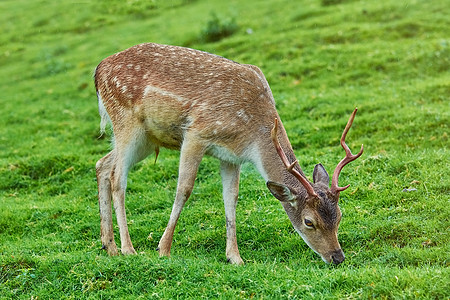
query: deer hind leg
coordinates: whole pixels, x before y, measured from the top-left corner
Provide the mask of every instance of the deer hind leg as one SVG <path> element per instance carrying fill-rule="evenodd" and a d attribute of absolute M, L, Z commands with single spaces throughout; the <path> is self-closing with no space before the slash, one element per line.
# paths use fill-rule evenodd
<path fill-rule="evenodd" d="M 178 178 L 176 195 L 169 221 L 162 237 L 161 238 L 157 248 L 160 256 L 170 256 L 170 252 L 173 239 L 174 230 L 184 205 L 192 192 L 199 165 L 204 154 L 205 150 L 204 145 L 197 142 L 194 137 L 190 137 L 189 134 L 186 134 L 181 148 L 180 155 L 179 174 Z"/>
<path fill-rule="evenodd" d="M 238 197 L 240 170 L 240 166 L 221 161 L 221 173 L 223 189 L 223 197 L 225 209 L 227 235 L 226 252 L 226 256 L 228 261 L 233 264 L 242 264 L 244 263 L 240 256 L 237 244 L 236 231 L 236 209 Z"/>
<path fill-rule="evenodd" d="M 110 176 L 115 155 L 115 151 L 112 151 L 97 162 L 96 167 L 98 190 L 99 211 L 101 220 L 101 236 L 102 248 L 106 250 L 109 255 L 118 255 L 118 250 L 114 239 L 112 218 L 111 195 L 111 187 Z"/>
<path fill-rule="evenodd" d="M 121 134 L 121 136 L 116 135 L 116 142 L 114 163 L 110 175 L 112 195 L 121 241 L 121 250 L 122 254 L 137 254 L 132 244 L 128 229 L 125 208 L 125 194 L 127 183 L 127 176 L 132 166 L 146 157 L 155 150 L 155 146 L 148 141 L 144 129 L 138 128 L 131 133 L 127 133 L 123 139 Z"/>

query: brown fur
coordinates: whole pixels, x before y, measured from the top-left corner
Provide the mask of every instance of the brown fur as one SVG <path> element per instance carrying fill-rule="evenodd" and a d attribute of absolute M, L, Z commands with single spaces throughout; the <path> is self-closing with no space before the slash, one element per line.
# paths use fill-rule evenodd
<path fill-rule="evenodd" d="M 308 198 L 305 188 L 285 168 L 272 144 L 270 132 L 275 119 L 280 120 L 270 88 L 260 69 L 255 66 L 240 64 L 212 54 L 186 48 L 153 44 L 141 44 L 106 58 L 98 66 L 95 73 L 95 81 L 102 118 L 109 118 L 112 124 L 115 140 L 114 150 L 98 161 L 96 166 L 98 183 L 102 244 L 109 254 L 116 255 L 118 251 L 113 237 L 111 198 L 114 203 L 121 240 L 121 253 L 126 254 L 135 254 L 128 231 L 124 204 L 127 174 L 131 166 L 162 147 L 180 150 L 179 174 L 176 197 L 167 227 L 159 243 L 159 254 L 169 256 L 175 227 L 183 206 L 191 194 L 200 161 L 205 154 L 220 158 L 227 229 L 226 257 L 232 263 L 239 264 L 243 263 L 237 247 L 235 215 L 238 192 L 240 164 L 248 161 L 254 164 L 265 179 L 272 192 L 282 203 L 293 225 L 309 245 L 327 261 L 341 262 L 344 258 L 337 239 L 337 228 L 341 219 L 335 193 L 331 200 L 325 196 L 330 194 L 328 183 L 314 184 L 314 189 L 319 195 L 317 199 Z M 281 122 L 277 137 L 288 158 L 296 158 Z M 287 188 L 293 197 L 289 202 L 285 196 L 278 194 L 276 184 Z M 304 217 L 313 218 L 317 225 L 316 230 L 305 229 Z M 297 165 L 294 169 L 303 174 L 302 169 Z"/>

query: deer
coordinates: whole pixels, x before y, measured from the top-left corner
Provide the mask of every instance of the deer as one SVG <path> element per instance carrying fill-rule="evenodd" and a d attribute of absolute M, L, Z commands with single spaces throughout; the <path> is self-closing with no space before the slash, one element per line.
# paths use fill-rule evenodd
<path fill-rule="evenodd" d="M 275 101 L 268 83 L 261 70 L 253 65 L 243 64 L 209 53 L 184 47 L 146 43 L 137 45 L 105 58 L 95 69 L 94 77 L 101 120 L 100 127 L 102 134 L 109 123 L 112 127 L 113 149 L 96 163 L 102 249 L 106 250 L 109 255 L 119 255 L 113 232 L 112 201 L 119 229 L 122 255 L 136 254 L 129 233 L 125 210 L 125 193 L 127 185 L 127 177 L 131 167 L 153 153 L 158 157 L 160 148 L 175 149 L 180 151 L 178 178 L 174 202 L 167 226 L 158 244 L 159 256 L 170 256 L 175 228 L 182 210 L 192 191 L 201 160 L 206 155 L 219 159 L 226 224 L 226 260 L 232 264 L 244 264 L 238 249 L 236 234 L 236 214 L 241 164 L 253 163 L 272 195 L 279 200 L 294 228 L 310 248 L 327 263 L 340 264 L 346 259 L 337 237 L 338 229 L 342 214 L 338 205 L 339 194 L 350 186 L 338 187 L 338 178 L 342 168 L 362 155 L 364 147 L 354 156 L 345 142 L 346 135 L 352 125 L 357 109 L 354 110 L 345 128 L 340 141 L 346 155 L 335 168 L 329 187 L 329 175 L 322 164 L 314 165 L 313 182 L 309 181 L 300 166 L 275 106 Z"/>

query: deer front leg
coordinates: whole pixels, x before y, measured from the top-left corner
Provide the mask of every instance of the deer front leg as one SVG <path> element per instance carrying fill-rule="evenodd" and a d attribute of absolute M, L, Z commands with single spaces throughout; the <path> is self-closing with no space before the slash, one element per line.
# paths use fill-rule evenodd
<path fill-rule="evenodd" d="M 221 173 L 223 188 L 223 197 L 225 209 L 227 235 L 226 252 L 226 256 L 228 261 L 233 264 L 242 264 L 244 263 L 240 256 L 237 244 L 236 231 L 236 209 L 238 197 L 240 170 L 240 166 L 221 161 Z"/>
<path fill-rule="evenodd" d="M 114 159 L 114 151 L 112 151 L 97 162 L 96 167 L 98 190 L 99 211 L 101 220 L 101 236 L 102 248 L 106 250 L 109 255 L 118 255 L 118 250 L 114 239 L 112 218 L 111 195 L 111 187 L 110 176 L 112 168 L 112 163 Z"/>
<path fill-rule="evenodd" d="M 205 149 L 205 147 L 199 144 L 193 139 L 186 136 L 181 149 L 180 156 L 179 174 L 178 178 L 176 195 L 169 221 L 162 237 L 161 238 L 157 248 L 160 256 L 170 256 L 170 252 L 175 228 L 184 205 L 192 192 L 199 165 L 203 156 Z"/>

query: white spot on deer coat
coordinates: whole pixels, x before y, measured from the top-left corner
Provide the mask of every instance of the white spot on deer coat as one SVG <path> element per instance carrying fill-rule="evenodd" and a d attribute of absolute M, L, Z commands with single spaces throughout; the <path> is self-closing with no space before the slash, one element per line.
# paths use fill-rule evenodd
<path fill-rule="evenodd" d="M 118 89 L 121 85 L 120 82 L 116 76 L 114 77 L 113 77 L 112 81 L 115 85 Z"/>
<path fill-rule="evenodd" d="M 243 120 L 244 122 L 248 122 L 250 118 L 250 116 L 246 113 L 244 109 L 240 109 L 237 113 L 237 116 Z"/>

